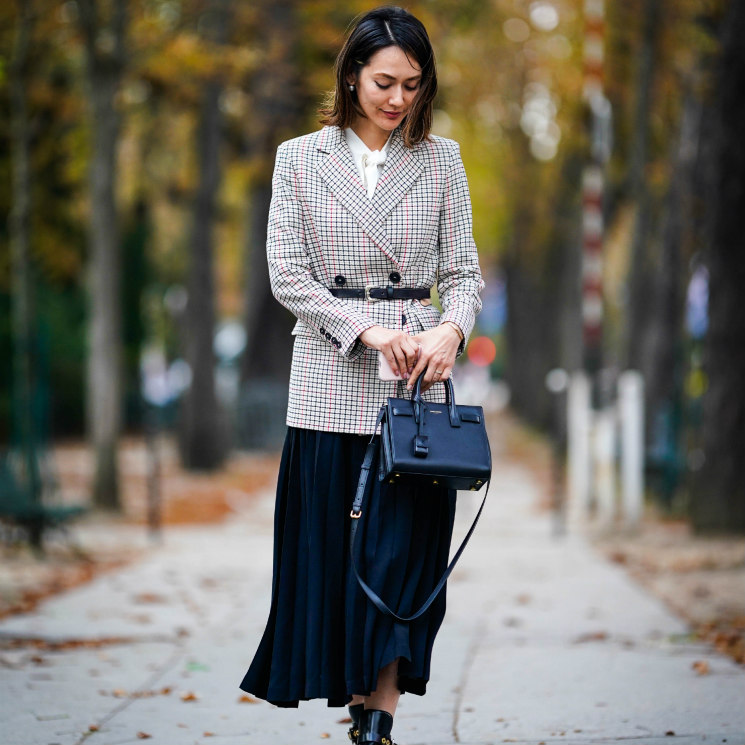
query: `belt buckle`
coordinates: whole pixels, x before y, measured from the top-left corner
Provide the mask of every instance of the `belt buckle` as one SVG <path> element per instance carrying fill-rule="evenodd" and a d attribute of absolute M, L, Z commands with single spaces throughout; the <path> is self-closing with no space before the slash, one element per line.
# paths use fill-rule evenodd
<path fill-rule="evenodd" d="M 365 300 L 371 303 L 375 302 L 379 302 L 382 298 L 377 298 L 370 296 L 370 290 L 376 288 L 376 285 L 367 284 L 364 289 L 365 293 Z"/>

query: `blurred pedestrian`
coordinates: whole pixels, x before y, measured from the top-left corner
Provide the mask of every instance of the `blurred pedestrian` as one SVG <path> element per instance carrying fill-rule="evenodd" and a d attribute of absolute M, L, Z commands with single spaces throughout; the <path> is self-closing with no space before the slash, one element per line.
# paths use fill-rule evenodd
<path fill-rule="evenodd" d="M 349 705 L 353 743 L 390 745 L 394 712 L 401 692 L 426 693 L 433 643 L 445 614 L 445 593 L 417 620 L 403 624 L 378 611 L 366 598 L 349 568 L 350 511 L 367 442 L 375 430 L 378 411 L 388 396 L 403 395 L 421 375 L 423 391 L 448 378 L 472 328 L 483 284 L 473 239 L 469 190 L 457 143 L 430 134 L 437 83 L 434 54 L 425 28 L 411 13 L 396 7 L 381 7 L 359 18 L 337 57 L 335 91 L 322 112 L 322 130 L 283 143 L 277 151 L 266 245 L 272 289 L 277 299 L 297 316 L 287 415 L 288 430 L 279 471 L 275 519 L 274 572 L 271 607 L 266 630 L 240 688 L 280 706 L 295 707 L 301 699 L 323 698 L 332 706 Z M 371 479 L 354 552 L 369 585 L 402 614 L 410 613 L 428 596 L 447 565 L 455 508 L 454 490 L 397 486 Z M 437 287 L 442 313 L 429 301 L 431 286 Z M 444 385 L 429 391 L 430 400 L 444 401 Z"/>

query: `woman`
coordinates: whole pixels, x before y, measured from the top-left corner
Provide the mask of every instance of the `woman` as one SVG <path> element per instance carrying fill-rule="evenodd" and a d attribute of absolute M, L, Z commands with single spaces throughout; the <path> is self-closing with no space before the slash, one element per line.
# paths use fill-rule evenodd
<path fill-rule="evenodd" d="M 469 193 L 457 143 L 429 135 L 437 86 L 434 55 L 424 26 L 400 7 L 383 7 L 367 13 L 357 23 L 336 60 L 336 89 L 319 131 L 281 144 L 277 153 L 266 245 L 274 296 L 297 316 L 287 418 L 288 430 L 279 473 L 275 519 L 274 574 L 270 615 L 259 649 L 240 687 L 279 706 L 297 706 L 299 700 L 326 698 L 330 706 L 349 704 L 354 743 L 388 743 L 400 692 L 424 693 L 429 676 L 432 646 L 446 609 L 444 592 L 422 618 L 405 625 L 377 612 L 350 574 L 349 547 L 350 510 L 367 441 L 374 432 L 379 408 L 389 395 L 404 395 L 421 375 L 423 390 L 447 379 L 480 310 L 481 277 L 472 232 Z M 358 562 L 369 584 L 402 614 L 413 611 L 426 598 L 446 567 L 455 507 L 454 491 L 405 488 L 371 479 L 364 517 L 360 521 Z M 402 380 L 392 382 L 379 378 L 379 353 Z M 443 314 L 429 302 L 431 286 L 436 285 Z M 429 398 L 443 401 L 444 385 L 428 393 Z"/>

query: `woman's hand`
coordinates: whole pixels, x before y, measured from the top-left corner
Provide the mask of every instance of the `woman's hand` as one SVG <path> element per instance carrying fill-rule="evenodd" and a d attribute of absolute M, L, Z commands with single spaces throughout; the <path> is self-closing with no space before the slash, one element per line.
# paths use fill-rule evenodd
<path fill-rule="evenodd" d="M 364 345 L 382 352 L 395 374 L 399 375 L 404 379 L 408 379 L 416 363 L 419 350 L 418 343 L 415 338 L 399 330 L 393 330 L 380 326 L 374 326 L 365 330 L 359 337 Z"/>
<path fill-rule="evenodd" d="M 409 377 L 407 385 L 408 389 L 412 390 L 419 375 L 423 375 L 421 390 L 423 392 L 430 388 L 434 383 L 443 381 L 449 378 L 455 361 L 457 351 L 461 341 L 461 337 L 455 327 L 449 323 L 444 323 L 412 337 L 413 341 L 421 345 L 419 359 Z"/>

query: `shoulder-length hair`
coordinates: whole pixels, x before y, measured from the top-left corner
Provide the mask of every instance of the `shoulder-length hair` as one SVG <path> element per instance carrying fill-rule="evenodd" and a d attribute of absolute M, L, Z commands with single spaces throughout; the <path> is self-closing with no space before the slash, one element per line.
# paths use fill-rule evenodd
<path fill-rule="evenodd" d="M 434 53 L 425 26 L 407 10 L 393 6 L 383 6 L 368 12 L 358 20 L 337 57 L 335 65 L 335 90 L 329 93 L 326 103 L 320 110 L 322 124 L 348 128 L 358 116 L 365 116 L 357 101 L 357 92 L 349 90 L 348 81 L 350 76 L 357 79 L 361 70 L 375 53 L 386 47 L 397 46 L 408 56 L 414 59 L 421 68 L 421 79 L 418 92 L 407 115 L 400 126 L 404 144 L 410 148 L 426 139 L 429 135 L 432 124 L 433 101 L 437 92 L 437 79 Z"/>

